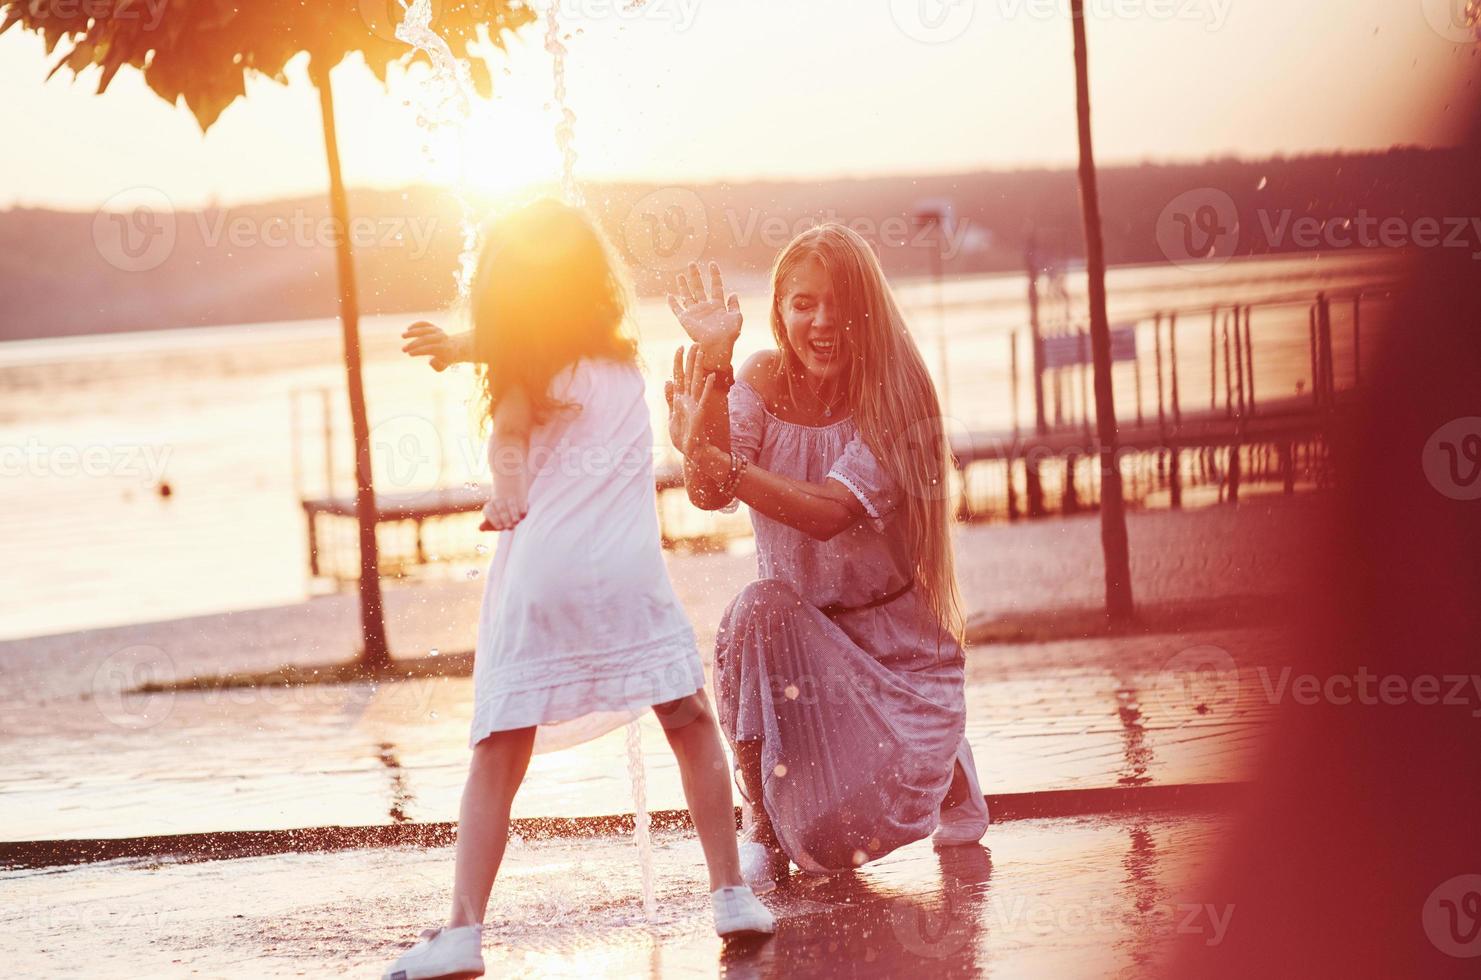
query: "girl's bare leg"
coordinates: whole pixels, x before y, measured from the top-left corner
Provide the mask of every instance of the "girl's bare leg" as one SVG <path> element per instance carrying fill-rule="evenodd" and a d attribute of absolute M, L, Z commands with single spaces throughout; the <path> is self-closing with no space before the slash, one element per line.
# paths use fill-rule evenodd
<path fill-rule="evenodd" d="M 534 727 L 493 733 L 475 746 L 460 807 L 456 851 L 456 868 L 449 928 L 483 923 L 489 896 L 506 848 L 511 804 L 527 770 L 536 730 Z"/>
<path fill-rule="evenodd" d="M 717 724 L 705 693 L 701 690 L 685 698 L 653 706 L 679 765 L 685 796 L 706 858 L 711 891 L 743 884 L 737 849 L 734 808 L 726 758 Z"/>
<path fill-rule="evenodd" d="M 770 848 L 779 849 L 780 846 L 763 803 L 763 784 L 761 768 L 762 744 L 759 739 L 735 742 L 736 760 L 750 805 L 749 810 L 752 817 L 751 832 L 753 840 Z"/>

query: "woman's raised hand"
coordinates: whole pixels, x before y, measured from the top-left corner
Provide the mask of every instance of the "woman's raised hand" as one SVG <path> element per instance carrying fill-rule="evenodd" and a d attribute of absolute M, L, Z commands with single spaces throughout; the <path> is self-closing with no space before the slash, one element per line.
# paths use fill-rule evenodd
<path fill-rule="evenodd" d="M 408 341 L 401 350 L 411 356 L 426 356 L 430 358 L 430 366 L 440 373 L 453 364 L 469 359 L 465 338 L 461 335 L 449 336 L 440 328 L 429 322 L 421 321 L 410 325 L 401 336 Z"/>
<path fill-rule="evenodd" d="M 678 294 L 668 294 L 668 302 L 686 333 L 697 344 L 708 347 L 718 345 L 733 346 L 741 331 L 742 319 L 737 295 L 732 293 L 727 296 L 718 263 L 709 263 L 709 289 L 708 294 L 698 264 L 690 262 L 687 273 L 681 273 L 677 280 Z"/>
<path fill-rule="evenodd" d="M 665 382 L 665 395 L 669 410 L 669 430 L 672 443 L 686 459 L 693 459 L 709 443 L 705 436 L 703 420 L 716 398 L 722 397 L 714 383 L 714 375 L 703 370 L 700 359 L 698 346 L 689 347 L 686 357 L 685 347 L 681 346 L 674 352 L 673 379 Z"/>

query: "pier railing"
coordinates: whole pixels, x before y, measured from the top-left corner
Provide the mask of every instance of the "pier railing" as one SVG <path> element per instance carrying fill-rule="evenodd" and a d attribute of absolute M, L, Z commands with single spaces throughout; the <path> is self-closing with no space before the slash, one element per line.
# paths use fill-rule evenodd
<path fill-rule="evenodd" d="M 1118 462 L 1129 506 L 1176 508 L 1238 501 L 1243 495 L 1322 487 L 1331 480 L 1329 428 L 1333 417 L 1353 401 L 1364 372 L 1382 310 L 1397 286 L 1382 282 L 1344 289 L 1263 296 L 1255 301 L 1158 308 L 1116 318 L 1124 335 L 1117 366 Z M 1099 504 L 1100 471 L 1087 357 L 1048 367 L 1025 328 L 1002 333 L 1008 350 L 1008 426 L 995 428 L 952 421 L 948 427 L 957 475 L 953 491 L 957 516 L 961 521 L 1010 520 L 1085 512 Z M 333 463 L 342 430 L 334 391 L 315 387 L 291 393 L 294 480 L 305 521 L 310 572 L 315 577 L 348 582 L 358 574 L 353 481 L 336 474 Z M 483 559 L 493 538 L 475 531 L 488 489 L 478 481 L 418 489 L 377 488 L 382 573 L 398 577 L 422 566 Z M 665 546 L 709 547 L 749 532 L 744 516 L 695 512 L 685 499 L 681 472 L 671 456 L 657 454 L 655 485 Z M 1039 341 L 1071 348 L 1087 341 L 1082 332 L 1062 328 Z M 941 387 L 961 394 L 970 381 L 959 371 Z M 440 406 L 421 423 L 436 432 L 446 414 Z M 1039 399 L 1024 398 L 1038 364 Z M 1043 418 L 1024 419 L 1035 400 L 1044 406 Z M 323 452 L 317 465 L 305 448 L 315 442 Z"/>

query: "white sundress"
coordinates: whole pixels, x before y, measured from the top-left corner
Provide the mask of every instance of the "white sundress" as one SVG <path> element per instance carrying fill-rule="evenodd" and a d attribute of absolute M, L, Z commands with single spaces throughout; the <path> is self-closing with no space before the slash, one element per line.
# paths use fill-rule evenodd
<path fill-rule="evenodd" d="M 635 364 L 587 358 L 558 374 L 550 387 L 555 398 L 581 406 L 578 413 L 563 413 L 531 432 L 529 512 L 513 530 L 501 533 L 486 581 L 476 645 L 470 748 L 493 732 L 538 726 L 535 751 L 548 751 L 579 743 L 616 728 L 650 706 L 690 695 L 703 688 L 704 676 L 692 625 L 674 593 L 661 552 L 652 455 L 654 446 L 642 375 Z M 497 465 L 489 439 L 490 467 Z"/>

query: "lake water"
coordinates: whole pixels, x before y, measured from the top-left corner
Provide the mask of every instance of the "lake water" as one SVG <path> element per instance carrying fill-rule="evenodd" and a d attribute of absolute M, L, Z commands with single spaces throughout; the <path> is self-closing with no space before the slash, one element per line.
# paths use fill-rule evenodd
<path fill-rule="evenodd" d="M 299 491 L 347 490 L 352 485 L 338 321 L 329 319 L 0 343 L 0 532 L 8 560 L 0 565 L 0 639 L 300 601 L 320 587 L 310 579 Z M 1209 397 L 1209 312 L 1213 304 L 1291 297 L 1292 304 L 1257 308 L 1252 323 L 1259 397 L 1285 397 L 1309 382 L 1307 307 L 1316 292 L 1392 281 L 1400 267 L 1396 256 L 1371 255 L 1236 261 L 1217 268 L 1132 267 L 1113 269 L 1108 280 L 1112 321 L 1139 323 L 1144 411 L 1155 415 L 1150 316 L 1158 310 L 1185 309 L 1179 328 L 1180 389 L 1184 408 L 1207 406 Z M 400 354 L 400 331 L 418 316 L 398 314 L 363 319 L 364 370 L 378 489 L 415 490 L 480 481 L 484 466 L 471 368 L 437 374 Z M 955 425 L 995 430 L 1010 427 L 1009 334 L 1020 333 L 1019 420 L 1033 423 L 1024 277 L 1010 275 L 899 283 L 898 292 Z M 671 458 L 663 422 L 661 381 L 681 334 L 662 300 L 644 300 L 637 309 L 658 458 Z M 741 297 L 747 320 L 740 355 L 768 346 L 767 296 L 749 293 Z M 1348 308 L 1334 309 L 1334 357 L 1339 387 L 1353 376 Z M 1045 332 L 1056 330 L 1065 308 L 1080 323 L 1081 277 L 1071 277 L 1067 305 L 1045 295 Z M 1115 373 L 1118 418 L 1135 417 L 1135 367 L 1121 363 Z M 326 392 L 338 437 L 326 468 L 321 435 L 321 392 Z M 1382 298 L 1364 302 L 1364 358 L 1375 356 L 1367 342 L 1383 311 Z M 455 326 L 451 315 L 429 318 Z"/>

